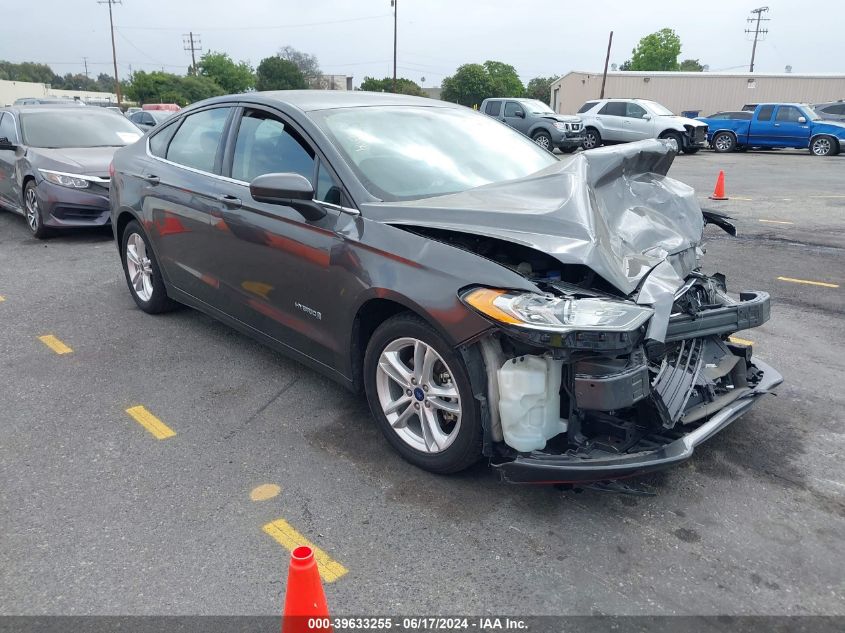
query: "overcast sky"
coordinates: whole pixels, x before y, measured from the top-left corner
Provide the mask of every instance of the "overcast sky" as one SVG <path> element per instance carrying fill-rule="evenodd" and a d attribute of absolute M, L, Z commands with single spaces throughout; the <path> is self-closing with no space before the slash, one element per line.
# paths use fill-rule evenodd
<path fill-rule="evenodd" d="M 758 0 L 707 0 L 700 2 L 676 0 L 580 0 L 399 0 L 399 74 L 428 86 L 437 85 L 460 64 L 494 59 L 514 65 L 524 82 L 535 76 L 561 75 L 570 70 L 601 70 L 609 31 L 615 31 L 610 63 L 622 64 L 641 37 L 666 26 L 675 29 L 683 44 L 681 58 L 697 58 L 712 70 L 747 70 L 751 50 L 746 21 Z M 203 50 L 227 51 L 234 59 L 257 63 L 286 44 L 317 56 L 324 73 L 352 75 L 357 86 L 365 75 L 381 77 L 392 75 L 393 18 L 389 0 L 126 0 L 114 7 L 117 51 L 121 78 L 132 68 L 185 73 L 191 55 L 183 49 L 183 34 L 192 30 L 200 36 Z M 88 57 L 89 73 L 112 72 L 107 6 L 94 0 L 2 0 L 0 11 L 0 60 L 48 62 L 58 74 L 83 71 L 83 57 Z M 756 71 L 782 72 L 788 63 L 795 73 L 845 73 L 845 0 L 769 0 L 769 35 L 758 45 Z"/>

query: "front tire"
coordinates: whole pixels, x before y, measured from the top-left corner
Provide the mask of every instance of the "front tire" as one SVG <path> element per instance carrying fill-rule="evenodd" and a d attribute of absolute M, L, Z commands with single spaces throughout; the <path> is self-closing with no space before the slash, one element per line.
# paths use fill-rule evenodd
<path fill-rule="evenodd" d="M 50 230 L 44 224 L 37 193 L 37 186 L 34 180 L 29 180 L 24 189 L 24 209 L 26 222 L 29 229 L 33 236 L 38 239 L 44 239 L 49 236 Z"/>
<path fill-rule="evenodd" d="M 571 154 L 575 152 L 577 148 L 578 147 L 567 147 L 563 148 L 560 148 L 560 151 L 565 154 Z"/>
<path fill-rule="evenodd" d="M 716 153 L 728 153 L 736 150 L 736 139 L 733 134 L 726 132 L 719 132 L 712 138 L 711 145 Z"/>
<path fill-rule="evenodd" d="M 550 152 L 553 152 L 554 148 L 551 137 L 547 132 L 543 131 L 539 131 L 533 135 L 532 139 L 536 144 Z"/>
<path fill-rule="evenodd" d="M 821 135 L 812 140 L 810 147 L 810 152 L 815 156 L 831 156 L 839 153 L 839 147 L 836 140 L 832 137 L 824 135 Z"/>
<path fill-rule="evenodd" d="M 599 147 L 602 143 L 601 135 L 597 129 L 593 128 L 586 128 L 584 136 L 584 140 L 582 144 L 583 149 L 587 150 Z"/>
<path fill-rule="evenodd" d="M 178 304 L 168 298 L 158 263 L 150 246 L 148 237 L 141 226 L 136 220 L 131 220 L 125 228 L 121 240 L 121 255 L 126 281 L 133 299 L 140 309 L 150 314 L 157 314 L 173 310 Z"/>
<path fill-rule="evenodd" d="M 676 148 L 675 153 L 680 154 L 684 147 L 682 138 L 680 134 L 672 132 L 662 134 L 659 138 L 661 139 L 668 140 L 672 140 L 676 143 Z"/>
<path fill-rule="evenodd" d="M 414 314 L 404 313 L 390 318 L 378 327 L 369 341 L 364 360 L 364 385 L 371 411 L 387 440 L 404 459 L 427 471 L 443 474 L 454 473 L 467 468 L 480 459 L 482 432 L 479 413 L 463 359 L 459 356 L 437 331 Z"/>
<path fill-rule="evenodd" d="M 696 154 L 700 149 L 700 147 L 687 147 L 683 149 L 683 153 L 690 155 Z"/>

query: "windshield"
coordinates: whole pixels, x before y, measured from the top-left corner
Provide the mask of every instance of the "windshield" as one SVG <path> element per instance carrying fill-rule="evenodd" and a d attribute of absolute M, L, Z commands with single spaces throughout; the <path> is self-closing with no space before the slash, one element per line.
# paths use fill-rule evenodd
<path fill-rule="evenodd" d="M 802 105 L 802 107 L 807 113 L 809 119 L 814 121 L 817 120 L 821 120 L 821 118 L 810 105 Z"/>
<path fill-rule="evenodd" d="M 462 191 L 490 183 L 521 178 L 537 172 L 557 161 L 554 155 L 536 145 L 533 141 L 491 118 L 467 109 L 406 106 L 377 106 L 316 111 L 309 114 L 331 139 L 364 186 L 374 197 L 390 201 L 423 198 Z"/>
<path fill-rule="evenodd" d="M 84 114 L 77 110 L 21 113 L 20 120 L 22 136 L 24 144 L 32 147 L 49 148 L 69 148 L 92 147 L 125 146 L 141 137 L 139 130 L 123 116 L 112 112 L 86 109 Z"/>
<path fill-rule="evenodd" d="M 639 103 L 645 104 L 652 112 L 654 114 L 658 116 L 674 116 L 674 113 L 662 105 L 656 102 L 652 101 L 648 101 L 644 100 Z"/>
<path fill-rule="evenodd" d="M 555 112 L 546 104 L 538 100 L 530 99 L 528 100 L 522 100 L 521 103 L 531 112 L 537 114 L 555 114 Z"/>
<path fill-rule="evenodd" d="M 174 114 L 174 113 L 170 111 L 158 110 L 148 110 L 148 112 L 156 122 L 156 123 L 160 123 L 168 118 Z"/>

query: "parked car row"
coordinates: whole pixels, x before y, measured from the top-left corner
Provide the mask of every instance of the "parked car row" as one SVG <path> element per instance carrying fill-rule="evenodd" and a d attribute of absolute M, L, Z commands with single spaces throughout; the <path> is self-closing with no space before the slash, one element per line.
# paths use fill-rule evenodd
<path fill-rule="evenodd" d="M 521 133 L 486 116 L 447 102 L 392 94 L 309 90 L 242 94 L 203 101 L 173 115 L 142 137 L 128 120 L 98 109 L 71 113 L 67 108 L 19 107 L 0 110 L 0 204 L 26 216 L 34 235 L 49 225 L 110 220 L 129 292 L 140 310 L 158 314 L 182 304 L 196 308 L 364 394 L 387 441 L 409 462 L 436 473 L 458 472 L 484 457 L 510 482 L 567 482 L 615 479 L 661 469 L 691 458 L 694 448 L 741 416 L 782 380 L 777 371 L 753 357 L 751 347 L 730 342 L 732 332 L 763 324 L 769 317 L 769 295 L 758 290 L 729 298 L 722 275 L 709 276 L 699 269 L 697 254 L 706 222 L 733 229 L 724 217 L 700 209 L 690 187 L 668 186 L 667 172 L 678 149 L 653 140 L 585 152 L 562 161 Z M 619 187 L 611 176 L 623 167 L 638 187 Z M 538 124 L 568 123 L 538 111 Z M 603 226 L 615 239 L 596 239 L 595 226 Z M 526 120 L 535 105 L 521 103 Z"/>

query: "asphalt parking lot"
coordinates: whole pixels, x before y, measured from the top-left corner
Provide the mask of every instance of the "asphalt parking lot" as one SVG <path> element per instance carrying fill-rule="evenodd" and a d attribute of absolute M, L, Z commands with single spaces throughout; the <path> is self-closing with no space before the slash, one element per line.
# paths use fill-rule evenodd
<path fill-rule="evenodd" d="M 504 485 L 482 464 L 459 476 L 437 477 L 408 465 L 383 441 L 362 400 L 320 376 L 191 309 L 152 318 L 136 308 L 127 290 L 109 231 L 67 233 L 43 242 L 30 238 L 22 218 L 0 211 L 0 533 L 0 603 L 4 614 L 279 614 L 288 553 L 282 543 L 305 537 L 325 553 L 326 591 L 332 614 L 845 614 L 845 392 L 845 156 L 823 159 L 788 151 L 719 155 L 707 151 L 677 158 L 670 175 L 697 188 L 703 205 L 733 215 L 741 235 L 734 239 L 708 226 L 705 269 L 726 273 L 730 291 L 765 289 L 774 297 L 771 322 L 738 336 L 753 340 L 755 353 L 782 372 L 784 384 L 749 414 L 699 449 L 691 462 L 637 482 L 651 497 Z M 719 168 L 726 170 L 728 201 L 708 201 Z M 126 413 L 141 405 L 161 422 Z"/>

